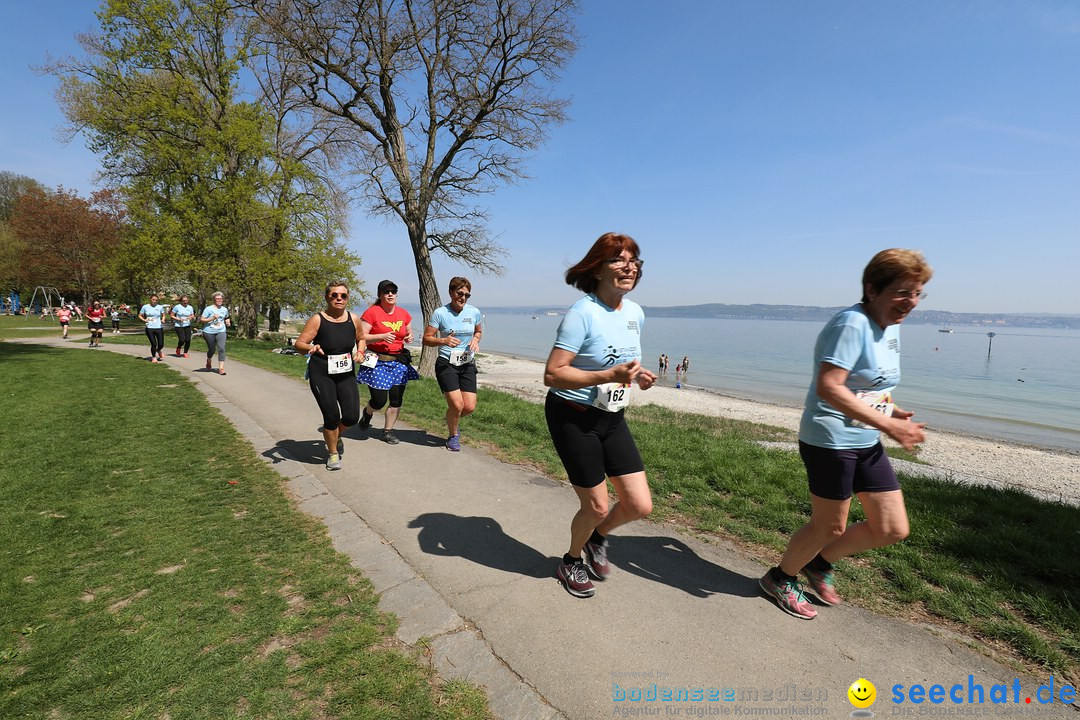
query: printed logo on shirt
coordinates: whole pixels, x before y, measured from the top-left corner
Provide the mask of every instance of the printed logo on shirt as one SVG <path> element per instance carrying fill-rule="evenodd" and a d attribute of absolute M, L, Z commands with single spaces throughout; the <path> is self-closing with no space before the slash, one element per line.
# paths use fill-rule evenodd
<path fill-rule="evenodd" d="M 402 320 L 392 322 L 383 320 L 382 324 L 390 329 L 395 333 L 400 331 L 404 321 Z"/>
<path fill-rule="evenodd" d="M 888 341 L 887 345 L 888 349 L 893 351 L 899 353 L 899 341 L 897 338 L 893 338 Z"/>
<path fill-rule="evenodd" d="M 635 333 L 640 334 L 639 331 L 638 322 L 635 320 L 628 321 L 627 329 Z"/>
<path fill-rule="evenodd" d="M 628 347 L 616 348 L 612 345 L 608 345 L 602 359 L 604 368 L 622 362 L 628 362 L 636 357 L 638 351 L 637 347 Z M 624 357 L 629 359 L 623 361 Z"/>

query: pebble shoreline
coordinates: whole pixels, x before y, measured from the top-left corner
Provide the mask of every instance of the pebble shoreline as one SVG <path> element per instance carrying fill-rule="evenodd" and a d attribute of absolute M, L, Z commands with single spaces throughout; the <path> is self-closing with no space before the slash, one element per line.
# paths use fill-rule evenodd
<path fill-rule="evenodd" d="M 908 474 L 937 477 L 958 483 L 1016 488 L 1040 498 L 1080 507 L 1080 454 L 1031 447 L 985 438 L 935 430 L 927 427 L 926 441 L 921 447 L 918 458 L 927 465 L 894 460 L 897 469 Z M 647 391 L 634 393 L 632 403 L 652 403 L 677 411 L 762 423 L 797 431 L 801 409 L 730 397 L 708 390 L 654 386 Z M 481 386 L 506 391 L 533 402 L 542 402 L 547 390 L 543 383 L 543 363 L 510 355 L 483 353 L 478 358 L 478 381 Z"/>

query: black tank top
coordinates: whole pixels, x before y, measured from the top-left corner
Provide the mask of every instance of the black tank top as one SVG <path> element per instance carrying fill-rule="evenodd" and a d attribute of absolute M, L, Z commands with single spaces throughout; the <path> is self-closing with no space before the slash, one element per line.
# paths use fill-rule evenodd
<path fill-rule="evenodd" d="M 347 314 L 346 322 L 334 322 L 328 319 L 325 314 L 320 312 L 320 326 L 312 342 L 320 346 L 325 355 L 350 353 L 356 343 L 356 334 L 351 312 Z M 326 358 L 317 354 L 312 358 Z"/>

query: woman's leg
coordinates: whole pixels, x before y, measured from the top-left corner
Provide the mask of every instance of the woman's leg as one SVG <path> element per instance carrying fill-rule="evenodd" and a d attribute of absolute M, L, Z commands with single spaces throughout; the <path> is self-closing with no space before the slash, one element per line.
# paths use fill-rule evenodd
<path fill-rule="evenodd" d="M 226 344 L 226 332 L 224 331 L 218 333 L 217 347 L 218 357 L 218 370 L 220 374 L 224 374 L 225 370 Z"/>
<path fill-rule="evenodd" d="M 572 519 L 570 528 L 571 532 L 570 544 L 568 554 L 574 558 L 581 558 L 584 545 L 590 538 L 595 529 L 610 516 L 609 509 L 609 501 L 606 484 L 602 482 L 597 485 L 589 488 L 577 486 L 572 486 L 578 497 L 580 505 L 579 509 Z"/>
<path fill-rule="evenodd" d="M 823 559 L 830 563 L 834 562 L 840 558 L 850 556 L 869 549 L 890 545 L 901 541 L 908 536 L 910 528 L 901 490 L 881 492 L 862 492 L 857 494 L 867 517 L 866 521 L 854 524 L 846 528 L 842 535 L 826 545 L 820 551 Z"/>
<path fill-rule="evenodd" d="M 621 476 L 616 476 L 609 478 L 615 489 L 618 499 L 601 523 L 594 529 L 605 537 L 614 529 L 631 521 L 648 516 L 652 510 L 652 501 L 646 475 L 644 471 Z"/>
<path fill-rule="evenodd" d="M 793 535 L 779 565 L 780 570 L 786 575 L 795 576 L 828 544 L 844 535 L 851 499 L 833 500 L 811 495 L 812 505 L 811 520 Z"/>

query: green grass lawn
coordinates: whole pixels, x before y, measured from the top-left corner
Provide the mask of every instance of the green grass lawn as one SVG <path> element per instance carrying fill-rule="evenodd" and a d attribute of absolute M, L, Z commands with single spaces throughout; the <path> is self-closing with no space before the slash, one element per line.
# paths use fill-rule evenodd
<path fill-rule="evenodd" d="M 378 612 L 373 588 L 331 546 L 320 523 L 291 508 L 281 480 L 194 387 L 178 376 L 162 376 L 159 368 L 115 354 L 0 343 L 5 390 L 0 396 L 0 458 L 0 717 L 123 718 L 462 718 L 486 717 L 486 702 L 481 691 L 459 682 L 440 684 L 425 660 L 394 640 L 394 618 Z"/>
<path fill-rule="evenodd" d="M 903 476 L 902 480 L 911 521 L 912 534 L 904 543 L 840 562 L 837 589 L 850 601 L 879 612 L 937 622 L 981 638 L 1034 668 L 1045 668 L 1076 681 L 1080 678 L 1080 610 L 1074 588 L 1080 587 L 1080 554 L 1074 552 L 1080 532 L 1080 510 L 1035 499 L 1018 491 L 964 487 L 924 478 Z M 718 534 L 739 541 L 748 551 L 772 562 L 778 559 L 790 535 L 808 519 L 810 506 L 804 471 L 797 453 L 761 448 L 756 440 L 791 440 L 791 431 L 756 424 L 674 412 L 653 405 L 630 409 L 628 417 L 644 459 L 655 498 L 656 517 L 669 519 L 703 535 Z M 481 388 L 477 413 L 462 422 L 463 441 L 510 462 L 528 465 L 553 478 L 566 478 L 548 437 L 542 407 L 505 393 Z M 443 436 L 445 404 L 433 379 L 409 384 L 401 420 Z M 275 355 L 267 344 L 229 339 L 229 357 L 302 380 L 303 357 Z M 853 506 L 852 521 L 863 519 L 857 503 Z M 133 336 L 123 342 L 145 342 Z"/>

